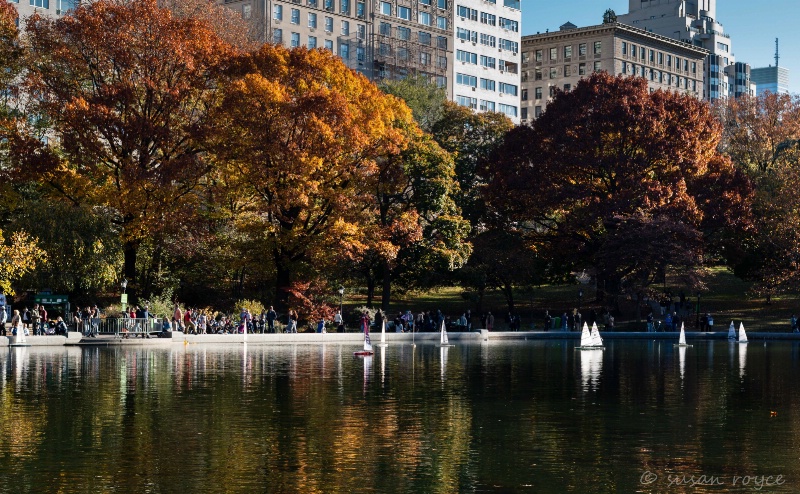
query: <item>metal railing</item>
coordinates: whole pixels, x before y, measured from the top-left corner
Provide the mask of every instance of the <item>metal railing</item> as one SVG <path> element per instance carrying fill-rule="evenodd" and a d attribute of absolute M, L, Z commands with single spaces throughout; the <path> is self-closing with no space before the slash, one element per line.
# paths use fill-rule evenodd
<path fill-rule="evenodd" d="M 132 336 L 148 336 L 152 334 L 157 334 L 161 332 L 162 322 L 160 318 L 91 318 L 82 320 L 76 324 L 76 331 L 79 331 L 85 335 L 112 335 L 121 338 L 126 338 Z"/>

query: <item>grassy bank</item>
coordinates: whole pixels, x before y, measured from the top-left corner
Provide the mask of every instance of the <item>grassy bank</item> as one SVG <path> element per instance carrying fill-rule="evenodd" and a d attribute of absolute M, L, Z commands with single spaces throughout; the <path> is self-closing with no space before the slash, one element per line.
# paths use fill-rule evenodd
<path fill-rule="evenodd" d="M 715 319 L 715 329 L 726 329 L 731 321 L 743 321 L 746 328 L 758 331 L 788 331 L 790 317 L 793 312 L 800 313 L 800 297 L 794 293 L 772 298 L 770 305 L 762 298 L 751 297 L 748 293 L 750 284 L 736 277 L 726 267 L 711 268 L 710 275 L 706 280 L 707 290 L 700 293 L 700 313 L 710 312 Z M 571 285 L 544 285 L 527 291 L 519 290 L 515 292 L 516 308 L 522 319 L 522 329 L 530 329 L 532 322 L 539 330 L 542 326 L 545 309 L 555 316 L 579 306 L 578 289 L 583 288 L 584 295 L 579 307 L 585 318 L 593 308 L 599 315 L 603 307 L 601 302 L 596 301 L 596 290 L 593 284 L 583 286 L 575 284 Z M 393 316 L 399 311 L 412 310 L 415 314 L 421 310 L 439 310 L 456 319 L 469 308 L 477 315 L 476 304 L 461 287 L 448 287 L 421 293 L 410 293 L 392 300 L 389 313 Z M 644 324 L 635 322 L 636 309 L 634 300 L 620 300 L 616 325 L 619 330 L 642 330 Z M 497 317 L 496 327 L 502 330 L 508 309 L 505 299 L 499 291 L 489 291 L 484 300 L 484 310 L 492 312 Z M 366 297 L 350 294 L 345 301 L 345 309 L 351 309 L 365 305 Z M 692 315 L 687 320 L 687 327 L 694 327 L 696 316 L 697 293 L 690 293 L 685 293 L 691 303 Z M 655 288 L 671 290 L 673 294 L 680 294 L 681 287 L 671 286 L 668 279 L 667 285 Z M 646 309 L 642 309 L 642 318 L 647 315 Z"/>

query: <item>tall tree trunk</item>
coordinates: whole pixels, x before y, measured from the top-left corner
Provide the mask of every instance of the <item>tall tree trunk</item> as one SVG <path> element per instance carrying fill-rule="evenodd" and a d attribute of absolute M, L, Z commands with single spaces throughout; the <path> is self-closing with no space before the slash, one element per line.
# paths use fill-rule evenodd
<path fill-rule="evenodd" d="M 136 281 L 137 279 L 136 265 L 138 249 L 138 242 L 128 240 L 124 244 L 123 248 L 124 252 L 124 276 L 128 281 L 126 292 L 131 300 L 135 300 L 138 293 Z"/>
<path fill-rule="evenodd" d="M 276 253 L 275 257 L 276 275 L 275 294 L 277 302 L 276 305 L 281 308 L 284 309 L 288 308 L 289 302 L 289 294 L 288 289 L 291 283 L 291 273 L 288 265 L 288 261 L 282 256 Z"/>
<path fill-rule="evenodd" d="M 388 311 L 391 294 L 391 271 L 390 266 L 388 261 L 383 261 L 383 281 L 382 292 L 381 307 L 385 315 Z"/>
<path fill-rule="evenodd" d="M 367 307 L 372 308 L 375 290 L 375 278 L 372 273 L 367 276 Z"/>
<path fill-rule="evenodd" d="M 513 287 L 508 284 L 504 284 L 503 288 L 503 292 L 505 296 L 507 302 L 508 308 L 510 314 L 515 314 L 515 303 L 513 293 Z"/>

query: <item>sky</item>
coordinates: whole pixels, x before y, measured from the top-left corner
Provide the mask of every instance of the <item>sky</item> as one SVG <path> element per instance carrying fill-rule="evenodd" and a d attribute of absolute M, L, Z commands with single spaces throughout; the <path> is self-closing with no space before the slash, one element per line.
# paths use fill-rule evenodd
<path fill-rule="evenodd" d="M 780 52 L 780 66 L 789 69 L 790 92 L 800 94 L 800 16 L 800 0 L 717 0 L 717 14 L 716 21 L 723 25 L 724 32 L 731 36 L 732 51 L 738 62 L 749 63 L 752 68 L 774 65 L 775 37 L 779 38 Z M 580 27 L 601 24 L 603 12 L 610 8 L 620 15 L 628 12 L 628 0 L 522 0 L 522 35 L 533 34 L 547 30 L 553 31 L 568 21 Z"/>

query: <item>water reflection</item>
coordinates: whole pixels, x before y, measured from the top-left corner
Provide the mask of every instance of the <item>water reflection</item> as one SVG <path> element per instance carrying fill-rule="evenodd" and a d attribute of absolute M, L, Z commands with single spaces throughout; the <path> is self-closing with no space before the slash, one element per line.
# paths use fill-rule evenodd
<path fill-rule="evenodd" d="M 602 369 L 604 350 L 600 349 L 594 349 L 592 350 L 581 350 L 580 353 L 581 368 L 582 388 L 584 392 L 591 390 L 597 390 Z"/>
<path fill-rule="evenodd" d="M 738 343 L 739 351 L 739 372 L 740 378 L 744 378 L 747 360 L 747 351 L 748 343 Z"/>
<path fill-rule="evenodd" d="M 611 341 L 605 351 L 576 351 L 564 341 L 460 344 L 450 350 L 429 344 L 381 349 L 380 382 L 373 374 L 371 358 L 352 358 L 353 345 L 309 345 L 261 346 L 250 343 L 216 347 L 189 345 L 167 350 L 141 348 L 62 350 L 30 348 L 0 352 L 0 471 L 0 492 L 206 492 L 213 490 L 231 492 L 528 492 L 640 492 L 642 471 L 709 473 L 728 476 L 762 472 L 800 480 L 800 464 L 775 459 L 774 451 L 793 451 L 800 442 L 800 394 L 793 391 L 800 376 L 800 344 L 779 342 L 750 350 L 736 343 L 740 359 L 729 360 L 722 341 L 696 342 L 693 352 L 647 341 Z M 797 481 L 783 487 L 769 492 L 797 492 Z M 651 492 L 667 492 L 668 485 L 656 484 Z"/>

